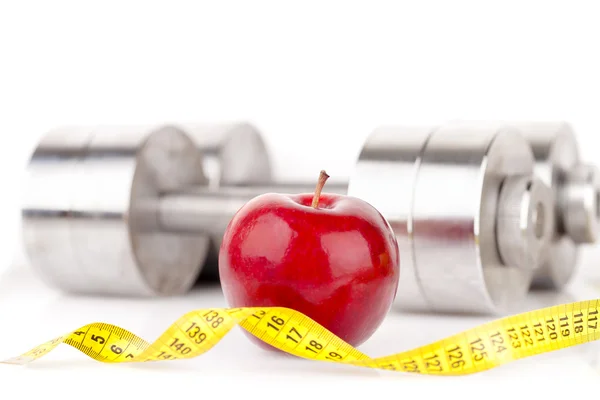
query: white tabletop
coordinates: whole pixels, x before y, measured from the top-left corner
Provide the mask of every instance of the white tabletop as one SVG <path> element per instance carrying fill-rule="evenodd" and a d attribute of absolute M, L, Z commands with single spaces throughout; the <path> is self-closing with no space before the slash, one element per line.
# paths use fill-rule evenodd
<path fill-rule="evenodd" d="M 0 365 L 2 391 L 25 390 L 35 394 L 44 394 L 50 384 L 60 384 L 62 393 L 74 395 L 85 389 L 92 397 L 113 391 L 143 395 L 162 390 L 174 395 L 207 390 L 259 398 L 267 398 L 270 391 L 290 390 L 288 397 L 303 397 L 302 388 L 324 393 L 350 395 L 382 393 L 414 386 L 433 394 L 439 391 L 447 396 L 455 395 L 479 397 L 482 389 L 474 389 L 480 385 L 487 389 L 493 385 L 519 382 L 528 384 L 519 389 L 520 393 L 535 388 L 535 393 L 562 391 L 600 381 L 600 343 L 596 342 L 516 361 L 486 372 L 462 377 L 440 377 L 418 376 L 303 360 L 264 351 L 253 344 L 236 327 L 218 346 L 196 359 L 146 364 L 106 365 L 95 361 L 69 346 L 63 344 L 44 357 L 26 366 Z M 15 266 L 0 277 L 0 359 L 18 355 L 36 345 L 90 322 L 109 322 L 127 328 L 149 341 L 155 338 L 182 314 L 193 309 L 227 306 L 218 286 L 200 287 L 184 297 L 165 299 L 114 299 L 68 296 L 45 286 L 27 266 Z M 392 311 L 373 337 L 359 349 L 373 357 L 391 354 L 433 341 L 492 319 L 492 317 L 461 317 L 442 315 L 414 315 Z M 600 297 L 600 281 L 594 273 L 591 261 L 596 256 L 590 253 L 573 284 L 562 294 L 532 294 L 523 305 L 523 311 L 560 303 Z M 262 386 L 258 391 L 252 390 L 256 386 Z"/>

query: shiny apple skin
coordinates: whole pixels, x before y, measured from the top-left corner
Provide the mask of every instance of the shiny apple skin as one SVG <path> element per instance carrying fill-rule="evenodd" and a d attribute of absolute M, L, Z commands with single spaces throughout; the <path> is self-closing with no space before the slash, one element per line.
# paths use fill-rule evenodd
<path fill-rule="evenodd" d="M 323 193 L 317 209 L 311 206 L 313 194 L 291 194 L 267 193 L 254 198 L 244 205 L 231 220 L 225 232 L 219 254 L 219 272 L 223 292 L 230 307 L 277 306 L 292 308 L 310 317 L 353 346 L 360 345 L 373 335 L 389 311 L 396 295 L 400 273 L 400 257 L 395 235 L 384 217 L 371 205 L 360 199 L 344 195 Z M 273 348 L 248 333 L 254 342 L 265 348 Z"/>

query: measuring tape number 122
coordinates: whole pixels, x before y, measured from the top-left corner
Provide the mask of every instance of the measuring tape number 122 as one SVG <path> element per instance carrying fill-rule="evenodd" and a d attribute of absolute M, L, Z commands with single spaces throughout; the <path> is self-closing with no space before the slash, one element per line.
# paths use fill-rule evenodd
<path fill-rule="evenodd" d="M 348 364 L 356 366 L 403 372 L 436 375 L 463 375 L 484 371 L 511 361 L 600 339 L 599 316 L 600 299 L 558 305 L 495 320 L 424 346 L 392 355 L 375 358 L 367 356 L 300 312 L 281 307 L 230 308 L 201 309 L 187 313 L 173 323 L 153 344 L 120 327 L 105 323 L 92 323 L 42 344 L 17 357 L 2 362 L 12 364 L 27 364 L 49 353 L 61 343 L 65 343 L 79 350 L 94 360 L 107 363 L 143 362 L 194 358 L 208 351 L 222 339 L 236 324 L 263 341 L 285 352 L 307 359 Z"/>

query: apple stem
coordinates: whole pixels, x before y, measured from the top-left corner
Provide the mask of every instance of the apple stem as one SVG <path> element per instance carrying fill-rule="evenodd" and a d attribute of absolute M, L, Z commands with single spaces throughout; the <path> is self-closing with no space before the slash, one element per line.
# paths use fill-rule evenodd
<path fill-rule="evenodd" d="M 318 181 L 316 187 L 311 206 L 316 209 L 318 206 L 322 190 L 329 176 L 325 171 L 326 170 L 321 170 L 320 173 Z"/>

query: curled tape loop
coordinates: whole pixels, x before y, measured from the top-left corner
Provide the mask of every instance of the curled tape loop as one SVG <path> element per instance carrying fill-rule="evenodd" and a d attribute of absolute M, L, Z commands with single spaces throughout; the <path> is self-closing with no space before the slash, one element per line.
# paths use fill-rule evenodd
<path fill-rule="evenodd" d="M 599 318 L 599 300 L 589 300 L 549 307 L 499 319 L 462 332 L 427 345 L 392 355 L 376 358 L 367 356 L 300 312 L 281 307 L 228 308 L 202 309 L 189 312 L 177 320 L 153 344 L 120 327 L 105 323 L 92 323 L 42 344 L 21 355 L 1 362 L 22 365 L 33 361 L 49 353 L 61 343 L 65 343 L 79 350 L 94 360 L 106 363 L 124 363 L 187 359 L 196 357 L 208 351 L 220 341 L 236 324 L 261 340 L 281 350 L 296 356 L 312 360 L 341 363 L 362 367 L 402 372 L 435 375 L 464 375 L 484 371 L 515 360 L 600 339 Z"/>

